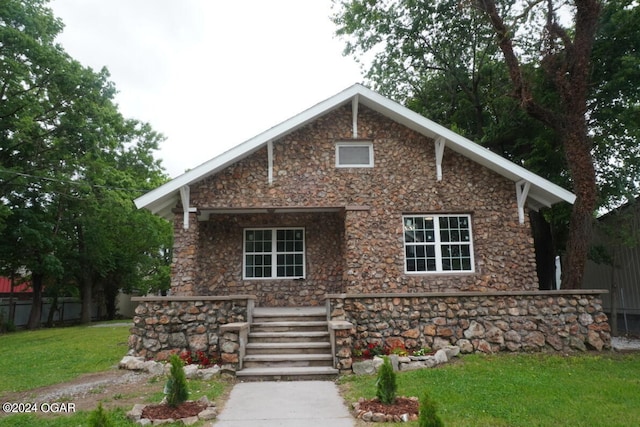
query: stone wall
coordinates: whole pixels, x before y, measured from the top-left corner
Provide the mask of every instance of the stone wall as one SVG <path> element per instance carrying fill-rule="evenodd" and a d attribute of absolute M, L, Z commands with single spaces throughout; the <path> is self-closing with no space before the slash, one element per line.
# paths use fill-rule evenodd
<path fill-rule="evenodd" d="M 342 345 L 336 347 L 336 355 L 340 369 L 345 370 L 351 367 L 353 349 L 366 348 L 369 343 L 382 344 L 390 348 L 402 346 L 411 351 L 425 347 L 437 349 L 452 345 L 458 346 L 463 353 L 479 352 L 492 353 L 503 351 L 522 352 L 553 351 L 560 352 L 583 351 L 590 349 L 600 350 L 610 348 L 611 336 L 606 314 L 602 310 L 600 295 L 603 291 L 579 291 L 456 293 L 424 294 L 328 295 L 327 300 L 331 320 L 350 322 L 353 326 L 350 339 L 345 336 L 340 337 Z"/>
<path fill-rule="evenodd" d="M 450 150 L 445 148 L 442 181 L 436 179 L 435 149 L 433 141 L 363 106 L 358 115 L 359 137 L 373 143 L 375 164 L 373 168 L 335 168 L 335 142 L 352 139 L 351 107 L 344 106 L 273 142 L 273 183 L 268 180 L 268 157 L 266 147 L 257 150 L 218 173 L 191 185 L 191 207 L 210 213 L 209 220 L 195 224 L 190 238 L 182 229 L 182 209 L 176 209 L 176 233 L 173 278 L 174 294 L 256 292 L 261 305 L 278 301 L 307 304 L 311 298 L 301 294 L 288 282 L 242 281 L 242 227 L 258 224 L 271 225 L 284 223 L 304 226 L 304 220 L 293 214 L 229 217 L 215 212 L 233 209 L 290 208 L 311 211 L 324 207 L 341 208 L 341 213 L 331 215 L 325 229 L 307 228 L 307 240 L 325 245 L 324 249 L 307 258 L 309 288 L 324 286 L 322 290 L 354 293 L 536 290 L 537 286 L 533 242 L 529 223 L 519 224 L 514 182 Z M 462 213 L 471 215 L 475 272 L 460 274 L 405 274 L 402 214 Z M 275 293 L 287 296 L 269 301 L 262 298 Z"/>
<path fill-rule="evenodd" d="M 230 354 L 223 348 L 224 333 L 221 332 L 221 326 L 234 323 L 249 322 L 256 297 L 239 295 L 231 297 L 140 297 L 131 299 L 139 304 L 135 311 L 134 323 L 129 340 L 130 355 L 140 356 L 149 359 L 165 360 L 171 353 L 186 351 L 192 352 L 200 351 L 223 358 L 221 362 L 237 363 L 237 346 L 232 348 Z"/>
<path fill-rule="evenodd" d="M 340 243 L 343 239 L 343 215 L 339 212 L 321 212 L 319 213 L 214 215 L 207 221 L 200 223 L 200 259 L 202 264 L 208 267 L 201 270 L 196 288 L 197 295 L 230 295 L 247 294 L 256 295 L 261 306 L 314 306 L 323 303 L 324 294 L 342 292 L 342 248 Z M 258 227 L 303 227 L 305 231 L 306 278 L 293 280 L 289 279 L 269 280 L 260 279 L 246 280 L 242 279 L 243 245 L 243 229 Z"/>

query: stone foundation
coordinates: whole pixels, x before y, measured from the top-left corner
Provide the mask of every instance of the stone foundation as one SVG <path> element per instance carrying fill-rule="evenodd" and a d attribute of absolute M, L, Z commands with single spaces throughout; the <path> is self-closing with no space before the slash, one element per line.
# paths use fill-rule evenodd
<path fill-rule="evenodd" d="M 255 296 L 238 295 L 226 297 L 208 297 L 204 296 L 186 297 L 140 297 L 131 299 L 139 303 L 135 311 L 134 323 L 129 340 L 130 354 L 148 359 L 165 360 L 172 353 L 186 351 L 192 352 L 202 351 L 211 356 L 220 356 L 222 368 L 236 370 L 238 361 L 238 346 L 231 346 L 226 342 L 233 338 L 233 334 L 224 330 L 224 325 L 250 322 Z M 233 354 L 227 354 L 231 348 Z M 232 365 L 227 368 L 226 363 Z"/>
<path fill-rule="evenodd" d="M 550 351 L 567 352 L 611 349 L 610 328 L 599 297 L 602 290 L 578 290 L 571 291 L 465 292 L 393 294 L 331 294 L 326 296 L 329 318 L 329 329 L 336 368 L 342 373 L 352 373 L 353 349 L 366 347 L 371 343 L 393 348 L 401 347 L 410 352 L 426 347 L 436 350 L 453 345 L 459 347 L 462 353 L 528 352 Z M 256 296 L 241 295 L 222 297 L 146 297 L 133 299 L 139 303 L 129 341 L 130 354 L 164 361 L 171 353 L 185 351 L 200 351 L 220 357 L 223 371 L 233 373 L 242 368 L 242 361 Z"/>
<path fill-rule="evenodd" d="M 350 368 L 352 364 L 351 351 L 356 348 L 366 348 L 369 343 L 382 344 L 389 348 L 404 347 L 410 352 L 424 347 L 437 349 L 452 345 L 460 347 L 462 353 L 482 352 L 493 353 L 502 351 L 521 352 L 553 351 L 565 352 L 609 349 L 611 344 L 610 328 L 599 297 L 603 291 L 581 290 L 577 291 L 527 292 L 495 292 L 475 293 L 471 292 L 406 294 L 328 295 L 327 300 L 331 320 L 351 322 L 350 339 L 342 338 L 340 342 L 350 345 L 336 345 L 337 366 L 343 371 Z"/>

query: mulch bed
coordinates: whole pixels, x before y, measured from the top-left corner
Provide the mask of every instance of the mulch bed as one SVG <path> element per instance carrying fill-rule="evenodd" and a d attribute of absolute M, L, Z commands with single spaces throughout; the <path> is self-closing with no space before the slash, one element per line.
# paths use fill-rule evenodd
<path fill-rule="evenodd" d="M 377 399 L 378 398 L 367 400 L 361 400 L 358 402 L 360 411 L 370 411 L 374 413 L 381 413 L 387 415 L 395 415 L 400 416 L 404 414 L 417 415 L 419 410 L 419 400 L 405 397 L 397 397 L 395 403 L 390 405 L 384 404 Z"/>
<path fill-rule="evenodd" d="M 186 418 L 196 416 L 201 412 L 207 408 L 207 405 L 196 401 L 194 402 L 185 402 L 174 408 L 164 404 L 154 405 L 150 405 L 144 408 L 142 412 L 142 418 L 157 420 L 172 419 L 177 420 L 182 418 Z"/>

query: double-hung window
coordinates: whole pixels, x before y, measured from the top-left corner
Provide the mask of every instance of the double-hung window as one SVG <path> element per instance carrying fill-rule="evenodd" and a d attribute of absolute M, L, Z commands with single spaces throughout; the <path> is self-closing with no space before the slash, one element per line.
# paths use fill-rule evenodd
<path fill-rule="evenodd" d="M 403 215 L 404 244 L 405 256 L 405 273 L 416 273 L 433 272 L 437 273 L 452 272 L 474 272 L 472 235 L 470 215 L 432 215 Z"/>
<path fill-rule="evenodd" d="M 303 228 L 269 228 L 267 229 L 244 229 L 244 279 L 305 278 L 305 245 Z"/>

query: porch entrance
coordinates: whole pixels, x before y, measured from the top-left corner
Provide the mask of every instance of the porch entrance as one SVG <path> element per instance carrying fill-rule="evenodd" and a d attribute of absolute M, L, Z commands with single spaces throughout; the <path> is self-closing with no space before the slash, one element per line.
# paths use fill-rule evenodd
<path fill-rule="evenodd" d="M 315 379 L 334 378 L 339 372 L 334 367 L 334 363 L 327 318 L 327 308 L 323 307 L 257 307 L 253 309 L 245 355 L 243 361 L 243 368 L 235 373 L 239 378 L 256 380 L 275 379 Z"/>

